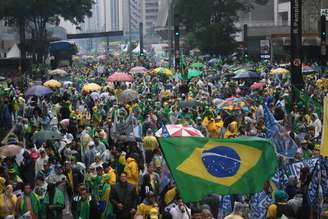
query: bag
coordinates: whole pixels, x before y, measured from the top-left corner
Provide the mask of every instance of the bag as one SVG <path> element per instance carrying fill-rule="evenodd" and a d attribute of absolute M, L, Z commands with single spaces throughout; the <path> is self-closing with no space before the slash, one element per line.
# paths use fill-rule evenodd
<path fill-rule="evenodd" d="M 97 211 L 101 213 L 103 213 L 105 211 L 106 207 L 106 201 L 101 200 L 97 202 Z"/>

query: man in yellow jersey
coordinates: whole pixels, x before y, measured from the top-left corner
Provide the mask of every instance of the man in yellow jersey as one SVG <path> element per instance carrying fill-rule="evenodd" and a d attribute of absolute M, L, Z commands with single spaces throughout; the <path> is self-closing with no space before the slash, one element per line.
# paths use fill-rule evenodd
<path fill-rule="evenodd" d="M 143 143 L 145 152 L 145 157 L 147 165 L 148 164 L 152 161 L 153 155 L 153 151 L 158 147 L 158 143 L 156 138 L 153 134 L 151 129 L 150 128 L 146 131 L 146 135 L 143 139 Z"/>

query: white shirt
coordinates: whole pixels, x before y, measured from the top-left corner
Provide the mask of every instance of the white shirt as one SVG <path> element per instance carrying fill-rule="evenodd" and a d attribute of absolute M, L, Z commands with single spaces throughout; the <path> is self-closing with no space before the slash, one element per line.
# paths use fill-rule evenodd
<path fill-rule="evenodd" d="M 191 211 L 188 207 L 187 209 L 186 207 L 187 211 L 184 212 L 181 212 L 181 211 L 177 205 L 176 207 L 175 207 L 171 209 L 170 208 L 170 213 L 172 217 L 172 219 L 190 219 L 187 212 L 188 211 L 189 213 L 189 214 L 191 217 Z"/>
<path fill-rule="evenodd" d="M 38 172 L 42 170 L 43 170 L 44 166 L 44 161 L 47 161 L 48 159 L 48 157 L 47 154 L 44 158 L 40 157 L 36 160 L 35 165 L 35 174 L 37 175 Z"/>

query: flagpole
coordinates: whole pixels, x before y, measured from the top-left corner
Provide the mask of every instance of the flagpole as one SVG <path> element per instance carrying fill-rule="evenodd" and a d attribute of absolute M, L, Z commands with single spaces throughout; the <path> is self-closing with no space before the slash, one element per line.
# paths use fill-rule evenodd
<path fill-rule="evenodd" d="M 164 122 L 162 122 L 162 136 L 166 138 L 170 137 L 170 135 L 168 131 Z M 164 154 L 161 148 L 161 145 L 160 143 L 159 145 L 160 147 L 159 147 L 163 155 L 163 157 L 165 161 L 165 163 L 168 168 L 170 172 L 171 174 L 172 172 L 170 166 L 167 164 L 169 164 L 165 156 L 165 152 Z M 191 219 L 191 216 L 189 212 L 187 207 L 183 201 L 183 205 L 185 208 L 189 219 Z M 179 190 L 178 184 L 175 184 L 175 185 L 177 192 L 178 194 L 180 189 Z M 156 138 L 158 143 L 159 142 L 158 139 L 157 135 Z M 165 132 L 165 136 L 163 135 L 163 131 Z M 170 176 L 174 179 L 173 175 Z M 184 199 L 181 196 L 182 200 Z"/>
<path fill-rule="evenodd" d="M 317 194 L 318 200 L 317 213 L 317 217 L 315 218 L 320 219 L 321 209 L 321 203 L 322 201 L 320 195 L 321 178 L 321 157 L 320 155 L 318 162 L 319 167 L 318 178 L 318 187 Z"/>

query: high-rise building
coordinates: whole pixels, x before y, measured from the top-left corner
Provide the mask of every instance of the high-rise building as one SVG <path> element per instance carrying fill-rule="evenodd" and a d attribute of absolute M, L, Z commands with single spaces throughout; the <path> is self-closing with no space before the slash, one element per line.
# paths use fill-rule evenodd
<path fill-rule="evenodd" d="M 103 0 L 95 0 L 95 4 L 92 7 L 92 16 L 85 19 L 84 23 L 81 24 L 81 32 L 97 32 L 104 31 L 105 27 L 104 26 L 104 13 Z"/>
<path fill-rule="evenodd" d="M 141 1 L 139 0 L 120 0 L 122 1 L 123 11 L 123 30 L 126 36 L 127 35 L 128 36 L 130 29 L 129 31 L 130 24 L 131 26 L 131 34 L 132 38 L 138 39 L 139 29 L 139 24 L 141 21 Z M 130 6 L 130 10 L 129 12 L 129 8 Z"/>
<path fill-rule="evenodd" d="M 250 12 L 241 14 L 239 21 L 236 25 L 238 27 L 242 30 L 243 25 L 247 24 L 248 28 L 247 45 L 248 53 L 254 57 L 260 57 L 261 41 L 270 43 L 271 53 L 271 58 L 277 61 L 288 61 L 289 48 L 290 44 L 291 5 L 289 0 L 275 0 L 271 1 L 267 1 L 267 3 L 263 5 L 256 5 Z M 302 2 L 302 40 L 304 61 L 318 59 L 320 54 L 320 39 L 319 32 L 320 12 L 320 8 L 328 8 L 328 1 L 320 1 L 306 0 Z M 242 42 L 244 38 L 242 33 L 242 31 L 236 39 Z"/>
<path fill-rule="evenodd" d="M 144 35 L 146 35 L 154 33 L 156 24 L 158 18 L 159 12 L 159 8 L 160 0 L 142 0 L 141 3 L 141 9 L 142 19 L 144 30 Z"/>

